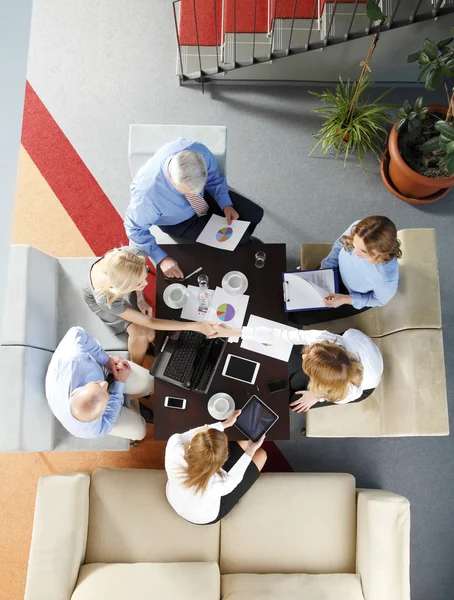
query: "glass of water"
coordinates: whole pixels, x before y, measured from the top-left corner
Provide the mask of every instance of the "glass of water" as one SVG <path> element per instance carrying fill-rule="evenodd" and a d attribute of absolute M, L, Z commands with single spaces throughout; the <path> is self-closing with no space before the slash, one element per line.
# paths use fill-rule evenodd
<path fill-rule="evenodd" d="M 266 256 L 265 252 L 261 251 L 258 251 L 255 255 L 255 266 L 258 268 L 262 268 L 265 264 Z"/>
<path fill-rule="evenodd" d="M 198 280 L 199 290 L 204 291 L 208 289 L 209 279 L 207 275 L 203 274 L 202 274 L 198 276 Z"/>

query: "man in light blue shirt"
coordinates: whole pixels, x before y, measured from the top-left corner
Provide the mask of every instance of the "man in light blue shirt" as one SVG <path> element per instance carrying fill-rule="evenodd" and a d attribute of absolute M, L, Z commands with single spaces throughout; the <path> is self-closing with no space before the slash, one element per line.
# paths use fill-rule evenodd
<path fill-rule="evenodd" d="M 146 436 L 146 425 L 142 415 L 125 405 L 125 393 L 143 396 L 151 393 L 154 388 L 154 380 L 147 370 L 133 363 L 107 354 L 96 340 L 80 327 L 73 327 L 66 334 L 58 346 L 51 360 L 46 377 L 46 396 L 53 414 L 72 435 L 83 438 L 93 438 L 109 434 L 133 440 L 139 440 Z M 110 372 L 113 377 L 113 386 L 108 390 L 107 377 Z M 150 421 L 150 409 L 143 411 Z"/>
<path fill-rule="evenodd" d="M 158 246 L 155 238 L 150 231 L 150 226 L 157 225 L 165 232 L 171 235 L 195 241 L 213 213 L 226 217 L 226 225 L 239 218 L 251 223 L 240 243 L 247 243 L 252 233 L 263 216 L 263 209 L 251 201 L 228 189 L 226 179 L 220 175 L 216 159 L 204 144 L 181 138 L 164 146 L 138 171 L 131 186 L 131 201 L 125 214 L 125 226 L 126 232 L 133 245 L 144 251 L 162 270 L 167 277 L 182 277 L 183 275 L 177 263 Z"/>

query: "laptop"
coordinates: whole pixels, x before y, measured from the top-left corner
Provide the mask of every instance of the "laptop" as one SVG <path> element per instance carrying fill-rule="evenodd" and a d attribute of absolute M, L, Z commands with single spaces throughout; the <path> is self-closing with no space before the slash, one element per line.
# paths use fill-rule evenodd
<path fill-rule="evenodd" d="M 154 363 L 150 373 L 155 377 L 186 389 L 203 393 L 207 393 L 219 364 L 228 341 L 227 338 L 208 339 L 201 332 L 187 331 L 169 332 Z"/>

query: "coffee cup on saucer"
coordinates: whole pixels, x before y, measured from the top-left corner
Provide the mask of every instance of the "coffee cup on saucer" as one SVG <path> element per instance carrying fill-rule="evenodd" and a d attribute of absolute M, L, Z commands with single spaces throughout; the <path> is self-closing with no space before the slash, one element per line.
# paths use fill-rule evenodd
<path fill-rule="evenodd" d="M 187 302 L 189 298 L 189 292 L 185 286 L 179 283 L 175 283 L 170 285 L 164 290 L 163 297 L 165 304 L 171 308 L 176 309 L 182 308 Z"/>
<path fill-rule="evenodd" d="M 232 414 L 235 409 L 235 403 L 232 397 L 228 394 L 221 392 L 216 394 L 215 394 L 209 399 L 207 407 L 209 413 L 214 419 L 221 420 L 225 420 Z"/>
<path fill-rule="evenodd" d="M 248 281 L 246 276 L 242 272 L 236 271 L 231 271 L 226 274 L 223 278 L 222 283 L 222 287 L 224 291 L 233 296 L 244 294 L 247 289 L 248 285 Z"/>

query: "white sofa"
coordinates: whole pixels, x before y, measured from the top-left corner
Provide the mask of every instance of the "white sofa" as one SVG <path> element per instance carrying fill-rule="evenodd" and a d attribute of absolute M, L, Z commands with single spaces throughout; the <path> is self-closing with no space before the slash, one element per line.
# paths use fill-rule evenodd
<path fill-rule="evenodd" d="M 98 469 L 91 475 L 79 473 L 44 476 L 39 481 L 25 595 L 25 600 L 177 600 L 286 600 L 300 598 L 307 600 L 410 600 L 409 565 L 410 510 L 408 500 L 393 493 L 376 490 L 356 490 L 353 476 L 346 474 L 314 474 L 304 473 L 264 474 L 234 509 L 219 523 L 207 526 L 193 525 L 180 518 L 168 504 L 165 495 L 166 475 L 164 471 Z"/>
<path fill-rule="evenodd" d="M 18 451 L 129 450 L 129 440 L 110 436 L 89 440 L 76 438 L 67 432 L 54 417 L 49 408 L 45 395 L 45 377 L 52 354 L 59 342 L 70 327 L 80 325 L 97 339 L 106 351 L 127 357 L 126 348 L 126 336 L 117 336 L 88 309 L 81 294 L 82 282 L 95 258 L 71 258 L 57 259 L 32 247 L 24 245 L 15 245 L 10 248 L 8 275 L 0 342 L 0 373 L 6 388 L 0 399 L 0 451 Z"/>

